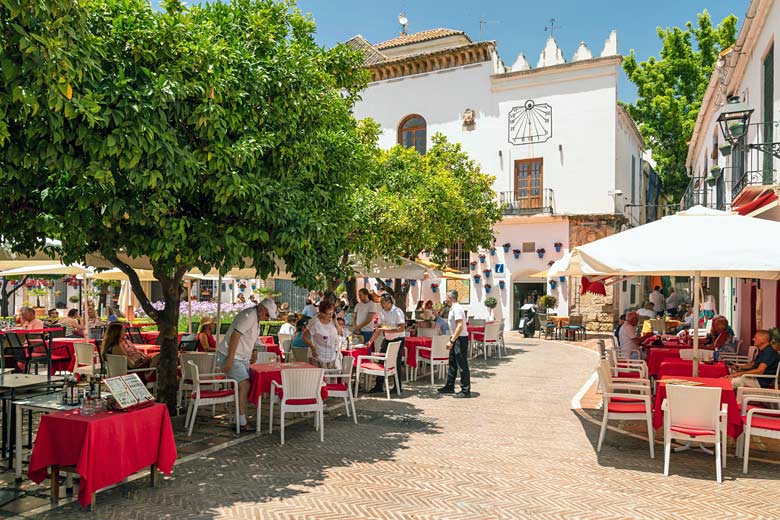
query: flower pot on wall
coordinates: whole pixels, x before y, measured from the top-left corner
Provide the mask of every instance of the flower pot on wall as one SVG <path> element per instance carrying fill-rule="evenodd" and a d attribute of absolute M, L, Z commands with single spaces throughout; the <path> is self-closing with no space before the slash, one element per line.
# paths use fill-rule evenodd
<path fill-rule="evenodd" d="M 470 270 L 475 271 L 476 269 L 477 263 L 476 261 L 472 261 L 471 263 L 470 261 Z"/>
<path fill-rule="evenodd" d="M 719 147 L 720 152 L 722 156 L 726 157 L 730 155 L 732 150 L 732 145 L 727 143 L 723 144 L 722 143 Z"/>
<path fill-rule="evenodd" d="M 486 293 L 490 293 L 492 288 L 490 284 L 485 284 L 484 288 Z"/>
<path fill-rule="evenodd" d="M 500 280 L 499 283 L 499 288 L 500 290 L 504 290 L 506 285 L 505 282 L 506 281 Z"/>
<path fill-rule="evenodd" d="M 566 279 L 565 276 L 560 276 L 559 279 L 560 283 L 564 283 Z"/>
<path fill-rule="evenodd" d="M 484 270 L 483 273 L 484 276 L 487 280 L 490 276 L 491 270 Z"/>
<path fill-rule="evenodd" d="M 412 287 L 416 286 L 417 280 L 410 280 L 409 283 L 411 287 Z"/>
<path fill-rule="evenodd" d="M 432 284 L 431 287 L 431 289 L 433 293 L 437 293 L 438 291 L 438 285 L 436 284 Z"/>
<path fill-rule="evenodd" d="M 549 282 L 550 288 L 554 290 L 556 288 L 557 284 L 558 283 L 554 280 L 550 280 Z"/>
<path fill-rule="evenodd" d="M 479 275 L 474 275 L 473 279 L 474 279 L 475 284 L 479 284 L 481 279 L 481 276 Z"/>
<path fill-rule="evenodd" d="M 504 253 L 508 253 L 510 249 L 511 245 L 507 243 L 502 246 L 503 248 Z"/>
<path fill-rule="evenodd" d="M 521 255 L 521 250 L 519 249 L 514 249 L 513 251 L 513 255 L 515 259 L 519 259 Z"/>
<path fill-rule="evenodd" d="M 486 256 L 484 254 L 480 254 L 482 255 L 479 255 L 479 259 L 480 263 L 485 263 Z"/>
<path fill-rule="evenodd" d="M 554 245 L 555 250 L 556 252 L 560 252 L 562 248 L 562 243 L 558 242 L 557 241 Z"/>
<path fill-rule="evenodd" d="M 490 248 L 490 256 L 495 256 L 496 250 L 495 248 Z"/>

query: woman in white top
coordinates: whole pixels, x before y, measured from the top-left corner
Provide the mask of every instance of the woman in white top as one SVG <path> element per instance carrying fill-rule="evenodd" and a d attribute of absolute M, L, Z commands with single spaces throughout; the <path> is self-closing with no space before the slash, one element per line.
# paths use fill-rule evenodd
<path fill-rule="evenodd" d="M 303 340 L 309 348 L 309 363 L 316 366 L 327 369 L 336 368 L 337 351 L 339 343 L 339 336 L 344 335 L 341 326 L 333 319 L 335 306 L 328 300 L 324 300 L 319 304 L 318 314 L 315 318 L 310 320 L 303 334 Z"/>

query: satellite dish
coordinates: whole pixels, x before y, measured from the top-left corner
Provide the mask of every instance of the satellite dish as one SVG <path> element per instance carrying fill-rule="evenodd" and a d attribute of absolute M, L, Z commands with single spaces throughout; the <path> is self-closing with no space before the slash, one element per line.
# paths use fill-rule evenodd
<path fill-rule="evenodd" d="M 404 35 L 406 34 L 406 29 L 408 24 L 408 20 L 403 12 L 401 12 L 398 17 L 398 21 L 401 26 L 401 34 Z"/>

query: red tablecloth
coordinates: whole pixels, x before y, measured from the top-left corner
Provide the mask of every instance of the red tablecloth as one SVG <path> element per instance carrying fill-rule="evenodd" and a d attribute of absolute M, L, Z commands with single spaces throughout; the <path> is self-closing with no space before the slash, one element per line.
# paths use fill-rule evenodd
<path fill-rule="evenodd" d="M 649 376 L 654 377 L 658 377 L 660 367 L 662 363 L 668 360 L 680 360 L 679 348 L 669 348 L 655 347 L 648 351 L 647 362 Z"/>
<path fill-rule="evenodd" d="M 138 344 L 134 345 L 136 349 L 144 353 L 147 357 L 151 357 L 160 352 L 160 346 L 156 344 Z"/>
<path fill-rule="evenodd" d="M 736 438 L 742 433 L 743 427 L 741 419 L 740 410 L 730 380 L 722 378 L 686 377 L 672 377 L 675 379 L 684 379 L 701 382 L 702 386 L 720 388 L 722 389 L 721 396 L 721 404 L 728 404 L 727 433 L 729 437 Z M 653 409 L 653 427 L 656 429 L 663 427 L 663 412 L 661 409 L 662 403 L 666 396 L 666 385 L 660 380 L 656 390 L 656 394 Z"/>
<path fill-rule="evenodd" d="M 266 344 L 266 352 L 270 352 L 274 353 L 278 356 L 280 360 L 284 361 L 285 357 L 283 352 L 280 346 L 275 344 Z"/>
<path fill-rule="evenodd" d="M 139 470 L 154 464 L 164 473 L 169 476 L 177 456 L 177 452 L 170 420 L 166 406 L 162 404 L 155 404 L 144 408 L 127 412 L 106 412 L 91 416 L 81 416 L 78 409 L 66 412 L 58 412 L 42 416 L 30 459 L 28 474 L 33 481 L 39 483 L 46 479 L 50 465 L 75 466 L 81 478 L 78 498 L 82 506 L 88 505 L 94 492 L 121 481 Z"/>
<path fill-rule="evenodd" d="M 277 363 L 262 363 L 250 365 L 250 382 L 249 401 L 258 407 L 259 397 L 265 394 L 270 394 L 272 380 L 281 384 L 281 370 L 300 368 L 316 368 L 308 363 L 300 362 L 293 362 L 283 364 Z M 324 400 L 327 396 L 327 389 L 323 386 L 321 395 Z"/>
<path fill-rule="evenodd" d="M 370 347 L 359 347 L 357 348 L 345 349 L 341 351 L 343 357 L 353 357 L 356 364 L 358 356 L 366 356 L 370 355 Z M 411 338 L 408 338 L 404 341 L 407 341 Z"/>
<path fill-rule="evenodd" d="M 158 340 L 159 336 L 159 331 L 143 331 L 140 333 L 144 340 L 148 344 L 156 344 Z M 177 341 L 180 342 L 182 337 L 184 333 L 182 332 L 177 334 Z"/>
<path fill-rule="evenodd" d="M 467 331 L 470 340 L 474 338 L 473 337 L 475 333 L 480 334 L 484 334 L 485 328 L 484 326 L 474 326 L 468 325 L 467 327 Z"/>
<path fill-rule="evenodd" d="M 660 344 L 657 345 L 653 343 L 658 340 L 655 336 L 651 336 L 642 341 L 643 347 L 653 348 L 657 348 L 661 347 L 666 348 L 693 348 L 690 344 L 683 342 L 677 338 L 670 338 L 662 339 Z"/>
<path fill-rule="evenodd" d="M 419 346 L 432 347 L 432 338 L 428 337 L 409 337 L 405 339 L 404 344 L 406 348 L 406 360 L 405 362 L 406 366 L 417 368 L 418 365 L 417 360 L 417 350 Z"/>
<path fill-rule="evenodd" d="M 72 372 L 75 367 L 75 349 L 74 344 L 77 343 L 90 342 L 93 346 L 97 346 L 95 340 L 80 338 L 54 338 L 52 341 L 53 354 L 63 353 L 65 352 L 57 352 L 56 349 L 61 348 L 66 348 L 70 356 L 70 361 L 52 361 L 52 369 L 55 371 L 67 371 Z"/>
<path fill-rule="evenodd" d="M 259 340 L 264 343 L 268 345 L 268 344 L 272 345 L 275 344 L 275 340 L 274 340 L 273 336 L 259 336 Z"/>
<path fill-rule="evenodd" d="M 658 374 L 659 379 L 665 376 L 686 377 L 691 377 L 693 374 L 693 360 L 669 359 L 661 363 Z M 728 369 L 724 363 L 718 363 L 710 364 L 699 362 L 699 376 L 706 378 L 719 378 L 728 375 Z"/>

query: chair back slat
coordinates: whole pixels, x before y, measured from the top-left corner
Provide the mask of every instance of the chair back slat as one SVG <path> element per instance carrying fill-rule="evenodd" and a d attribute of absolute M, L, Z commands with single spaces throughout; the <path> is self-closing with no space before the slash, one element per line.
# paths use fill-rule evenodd
<path fill-rule="evenodd" d="M 611 368 L 608 360 L 602 360 L 598 366 L 597 369 L 600 384 L 603 394 L 611 392 L 612 386 L 612 377 Z"/>
<path fill-rule="evenodd" d="M 449 336 L 445 335 L 441 335 L 433 338 L 432 342 L 432 346 L 431 355 L 432 360 L 438 359 L 445 358 L 449 357 L 449 352 L 447 349 L 447 345 L 449 341 Z"/>
<path fill-rule="evenodd" d="M 128 326 L 126 330 L 130 338 L 132 343 L 137 344 L 142 344 L 146 343 L 141 333 L 140 328 L 136 326 Z"/>
<path fill-rule="evenodd" d="M 433 338 L 433 337 L 437 336 L 437 332 L 435 328 L 418 328 L 417 331 L 417 335 L 420 337 L 429 337 Z"/>
<path fill-rule="evenodd" d="M 115 377 L 122 376 L 127 374 L 127 357 L 119 355 L 106 354 L 105 356 L 106 369 L 108 377 Z"/>
<path fill-rule="evenodd" d="M 215 373 L 215 367 L 216 357 L 215 353 L 187 352 L 182 352 L 181 355 L 182 379 L 189 379 L 194 381 L 195 377 L 191 367 L 194 364 L 198 369 L 200 373 Z"/>
<path fill-rule="evenodd" d="M 387 369 L 397 368 L 397 360 L 398 352 L 400 348 L 401 344 L 401 340 L 397 339 L 389 342 L 387 347 L 384 365 Z"/>
<path fill-rule="evenodd" d="M 600 339 L 597 342 L 598 347 L 599 351 L 600 359 L 604 360 L 608 359 L 608 355 L 606 349 L 606 347 L 604 341 Z"/>
<path fill-rule="evenodd" d="M 75 363 L 75 367 L 84 366 L 90 366 L 94 371 L 94 359 L 95 349 L 92 343 L 85 342 L 75 342 L 74 345 Z"/>
<path fill-rule="evenodd" d="M 316 398 L 319 402 L 321 399 L 321 388 L 323 381 L 324 369 L 316 368 L 292 368 L 281 371 L 284 400 L 295 399 L 307 399 Z"/>
<path fill-rule="evenodd" d="M 499 337 L 500 323 L 493 323 L 485 325 L 484 338 L 486 342 L 497 342 Z"/>
<path fill-rule="evenodd" d="M 279 361 L 277 356 L 275 352 L 257 351 L 256 363 L 273 363 Z"/>
<path fill-rule="evenodd" d="M 5 334 L 6 339 L 7 337 L 9 347 L 14 348 L 22 348 L 23 344 L 22 340 L 17 333 L 13 332 L 9 332 Z"/>
<path fill-rule="evenodd" d="M 572 315 L 571 317 L 570 315 L 568 322 L 569 326 L 582 326 L 583 324 L 583 319 L 582 315 Z"/>
<path fill-rule="evenodd" d="M 285 354 L 289 351 L 289 347 L 285 348 L 285 342 L 289 342 L 291 344 L 293 337 L 293 335 L 287 334 L 278 334 L 278 338 L 279 344 Z"/>
<path fill-rule="evenodd" d="M 485 326 L 486 324 L 486 319 L 469 318 L 467 323 L 470 325 L 475 326 Z"/>
<path fill-rule="evenodd" d="M 717 430 L 719 426 L 719 416 L 722 388 L 688 386 L 666 384 L 668 412 L 671 425 L 693 428 L 710 429 Z"/>
<path fill-rule="evenodd" d="M 698 356 L 701 361 L 712 361 L 713 357 L 713 352 L 709 350 L 703 349 L 699 349 Z M 687 360 L 693 360 L 694 356 L 694 349 L 679 349 L 680 359 Z"/>

